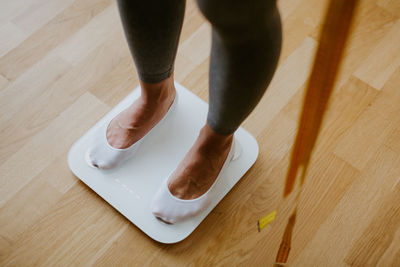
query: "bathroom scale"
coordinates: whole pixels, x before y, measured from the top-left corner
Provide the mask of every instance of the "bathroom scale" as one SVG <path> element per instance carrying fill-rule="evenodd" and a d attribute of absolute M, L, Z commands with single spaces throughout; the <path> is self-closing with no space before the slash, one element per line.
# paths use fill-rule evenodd
<path fill-rule="evenodd" d="M 235 155 L 236 159 L 231 162 L 215 186 L 218 197 L 209 206 L 196 216 L 184 221 L 173 224 L 167 224 L 155 218 L 150 209 L 151 202 L 162 182 L 170 173 L 174 171 L 191 147 L 197 138 L 200 130 L 206 123 L 208 108 L 208 104 L 180 84 L 175 82 L 175 86 L 179 97 L 174 112 L 169 115 L 164 122 L 146 136 L 134 156 L 115 168 L 107 170 L 100 170 L 89 165 L 85 159 L 85 153 L 97 129 L 130 105 L 134 100 L 140 96 L 140 87 L 136 88 L 72 145 L 68 155 L 68 164 L 73 173 L 82 181 L 147 235 L 158 242 L 165 243 L 175 243 L 181 241 L 191 234 L 202 221 L 233 187 L 254 163 L 258 155 L 259 150 L 257 141 L 251 134 L 241 127 L 235 132 L 234 137 L 239 145 L 238 151 Z"/>

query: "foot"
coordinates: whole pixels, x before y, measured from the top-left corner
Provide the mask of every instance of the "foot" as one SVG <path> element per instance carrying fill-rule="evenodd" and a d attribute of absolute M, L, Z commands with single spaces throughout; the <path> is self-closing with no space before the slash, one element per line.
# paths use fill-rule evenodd
<path fill-rule="evenodd" d="M 182 199 L 192 199 L 197 198 L 204 194 L 211 187 L 218 175 L 227 157 L 231 147 L 233 139 L 233 134 L 229 135 L 222 135 L 213 131 L 207 123 L 201 130 L 197 139 L 194 144 L 185 156 L 171 176 L 169 180 L 168 187 L 169 191 L 176 197 Z"/>
<path fill-rule="evenodd" d="M 126 109 L 112 119 L 107 129 L 106 137 L 109 144 L 113 147 L 119 149 L 124 149 L 130 147 L 144 136 L 162 119 L 169 109 L 174 100 L 176 92 L 174 85 L 173 76 L 172 76 L 161 82 L 153 84 L 148 84 L 141 82 L 141 96 L 137 99 Z"/>
<path fill-rule="evenodd" d="M 89 165 L 101 169 L 112 169 L 131 157 L 135 154 L 140 144 L 136 145 L 144 136 L 164 118 L 174 102 L 176 98 L 176 89 L 175 91 L 173 76 L 159 83 L 151 84 L 146 84 L 141 81 L 141 96 L 136 100 L 126 109 L 119 114 L 106 125 L 98 129 L 97 133 L 90 146 L 86 151 L 85 158 Z"/>

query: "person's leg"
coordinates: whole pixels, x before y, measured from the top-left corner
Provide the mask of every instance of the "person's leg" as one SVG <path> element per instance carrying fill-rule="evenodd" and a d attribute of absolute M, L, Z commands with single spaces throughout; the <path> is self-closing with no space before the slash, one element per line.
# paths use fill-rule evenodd
<path fill-rule="evenodd" d="M 168 187 L 172 194 L 181 199 L 192 199 L 200 196 L 208 190 L 215 180 L 228 154 L 231 145 L 234 132 L 255 107 L 260 100 L 272 78 L 276 68 L 280 53 L 282 37 L 280 16 L 274 0 L 251 0 L 247 1 L 237 0 L 198 0 L 198 4 L 204 15 L 212 24 L 212 44 L 210 64 L 209 107 L 206 124 L 201 131 L 195 143 L 173 174 Z"/>
<path fill-rule="evenodd" d="M 178 43 L 183 21 L 186 1 L 184 0 L 171 0 L 167 1 L 159 0 L 118 0 L 117 2 L 122 22 L 131 53 L 135 63 L 140 80 L 146 83 L 157 83 L 162 81 L 171 76 L 173 69 Z"/>
<path fill-rule="evenodd" d="M 280 16 L 276 4 L 276 0 L 256 0 L 242 1 L 238 0 L 220 1 L 198 0 L 199 6 L 208 20 L 212 23 L 212 45 L 210 62 L 209 107 L 207 122 L 214 131 L 221 134 L 230 134 L 234 132 L 251 112 L 259 102 L 273 76 L 279 59 L 282 37 Z"/>
<path fill-rule="evenodd" d="M 118 6 L 126 38 L 139 76 L 141 89 L 141 96 L 111 121 L 106 132 L 108 144 L 117 149 L 129 148 L 146 134 L 164 117 L 175 98 L 175 91 L 173 75 L 176 54 L 183 21 L 186 1 L 182 0 L 118 0 Z M 119 158 L 107 154 L 102 148 L 104 144 L 100 141 L 92 148 L 89 157 L 93 166 L 106 169 L 114 167 L 118 164 Z"/>
<path fill-rule="evenodd" d="M 134 102 L 128 110 L 120 114 L 110 125 L 107 135 L 108 140 L 111 145 L 117 148 L 124 148 L 128 147 L 142 137 L 165 115 L 175 96 L 175 92 L 173 76 L 174 64 L 178 43 L 183 21 L 186 0 L 172 0 L 168 1 L 158 0 L 118 0 L 118 5 L 121 18 L 125 33 L 131 53 L 135 63 L 141 86 L 141 98 Z"/>

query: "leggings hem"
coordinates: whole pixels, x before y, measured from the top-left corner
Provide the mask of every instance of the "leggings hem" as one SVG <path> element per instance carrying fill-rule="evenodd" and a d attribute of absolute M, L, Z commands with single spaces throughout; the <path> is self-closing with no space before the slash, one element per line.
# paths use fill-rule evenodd
<path fill-rule="evenodd" d="M 139 79 L 144 82 L 147 83 L 157 83 L 162 81 L 168 78 L 172 75 L 173 69 L 173 67 L 172 67 L 167 71 L 162 73 L 156 74 L 148 74 L 140 73 L 138 72 Z"/>
<path fill-rule="evenodd" d="M 218 134 L 224 135 L 228 135 L 232 134 L 236 131 L 238 127 L 229 127 L 231 128 L 222 127 L 217 123 L 213 122 L 210 118 L 207 118 L 207 123 L 212 130 Z"/>

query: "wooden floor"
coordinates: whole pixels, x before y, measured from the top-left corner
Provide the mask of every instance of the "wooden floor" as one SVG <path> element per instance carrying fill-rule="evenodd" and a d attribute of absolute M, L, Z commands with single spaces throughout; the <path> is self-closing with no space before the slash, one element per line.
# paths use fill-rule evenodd
<path fill-rule="evenodd" d="M 318 41 L 326 0 L 279 0 L 284 30 L 284 42 L 279 67 L 269 88 L 256 108 L 242 126 L 256 137 L 260 146 L 259 159 L 243 178 L 187 239 L 175 245 L 159 244 L 148 237 L 77 179 L 67 167 L 67 153 L 72 144 L 99 119 L 139 84 L 122 30 L 115 2 L 110 0 L 2 0 L 0 4 L 0 266 L 40 265 L 53 266 L 91 265 L 170 266 L 272 266 L 288 216 L 293 208 L 293 198 L 282 199 L 283 185 L 295 134 L 304 89 Z M 361 0 L 355 25 L 324 125 L 314 154 L 300 203 L 289 260 L 289 266 L 400 266 L 400 0 Z M 175 79 L 208 102 L 208 74 L 210 39 L 210 28 L 192 0 L 188 1 L 176 64 Z M 257 232 L 257 219 L 274 210 L 278 210 L 276 220 L 261 231 Z"/>

